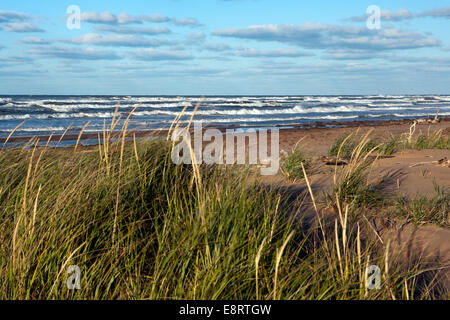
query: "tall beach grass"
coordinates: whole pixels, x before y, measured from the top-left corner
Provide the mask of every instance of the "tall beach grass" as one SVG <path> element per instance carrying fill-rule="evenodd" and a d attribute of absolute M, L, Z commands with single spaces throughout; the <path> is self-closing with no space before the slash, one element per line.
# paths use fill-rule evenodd
<path fill-rule="evenodd" d="M 345 196 L 352 191 L 337 187 L 334 195 L 337 217 L 331 224 L 323 220 L 311 190 L 310 198 L 317 214 L 317 227 L 306 230 L 302 228 L 303 211 L 282 193 L 250 178 L 253 171 L 244 166 L 230 166 L 180 165 L 173 164 L 171 158 L 172 142 L 159 139 L 126 141 L 128 119 L 123 124 L 120 141 L 112 142 L 111 137 L 121 118 L 115 116 L 111 124 L 105 126 L 97 148 L 76 147 L 65 149 L 36 148 L 37 140 L 31 148 L 11 150 L 0 154 L 0 298 L 5 299 L 349 299 L 397 299 L 436 298 L 435 291 L 422 281 L 423 270 L 416 268 L 405 269 L 390 262 L 389 245 L 367 236 L 369 225 L 348 213 L 361 203 Z M 382 269 L 382 284 L 380 290 L 368 290 L 366 269 L 372 264 Z M 81 285 L 79 290 L 70 290 L 66 285 L 70 265 L 79 266 L 81 273 Z M 343 186 L 358 174 L 362 151 L 356 151 L 354 166 L 335 184 Z M 304 178 L 309 182 L 304 163 L 300 161 Z"/>

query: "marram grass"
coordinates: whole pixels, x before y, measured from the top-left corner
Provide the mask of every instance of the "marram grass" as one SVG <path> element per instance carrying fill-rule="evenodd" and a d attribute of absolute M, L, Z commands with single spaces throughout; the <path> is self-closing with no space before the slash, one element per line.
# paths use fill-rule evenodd
<path fill-rule="evenodd" d="M 171 160 L 171 143 L 157 140 L 125 142 L 125 133 L 122 141 L 112 143 L 105 127 L 104 142 L 97 149 L 75 148 L 58 150 L 45 148 L 21 149 L 0 153 L 0 299 L 413 299 L 442 297 L 442 291 L 431 290 L 418 266 L 406 269 L 391 265 L 389 259 L 389 246 L 372 240 L 364 235 L 364 222 L 355 220 L 348 214 L 349 204 L 338 200 L 335 205 L 340 215 L 332 224 L 319 220 L 319 226 L 305 231 L 302 227 L 302 210 L 280 193 L 249 179 L 252 171 L 241 166 L 175 166 Z M 381 290 L 367 290 L 365 269 L 372 264 L 379 265 L 383 272 Z M 68 290 L 66 283 L 70 265 L 79 266 L 81 273 L 80 290 Z"/>

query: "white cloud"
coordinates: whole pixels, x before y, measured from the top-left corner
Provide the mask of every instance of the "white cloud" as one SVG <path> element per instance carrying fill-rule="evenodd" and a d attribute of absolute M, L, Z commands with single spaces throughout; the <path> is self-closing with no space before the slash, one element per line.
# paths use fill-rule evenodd
<path fill-rule="evenodd" d="M 180 19 L 172 18 L 171 21 L 174 24 L 180 26 L 186 26 L 197 27 L 202 25 L 197 19 L 193 18 L 188 18 Z"/>
<path fill-rule="evenodd" d="M 373 51 L 359 50 L 338 49 L 336 50 L 327 50 L 327 54 L 322 57 L 322 58 L 326 59 L 335 60 L 365 60 L 379 58 L 384 58 L 385 56 Z"/>
<path fill-rule="evenodd" d="M 446 7 L 433 9 L 428 11 L 423 12 L 417 15 L 417 16 L 422 17 L 444 18 L 450 19 L 450 6 L 448 6 Z"/>
<path fill-rule="evenodd" d="M 189 32 L 186 36 L 189 41 L 202 41 L 206 39 L 206 35 L 202 32 L 194 33 Z"/>
<path fill-rule="evenodd" d="M 90 45 L 105 46 L 140 47 L 154 47 L 158 46 L 171 44 L 171 42 L 167 40 L 158 39 L 152 38 L 147 38 L 139 36 L 133 35 L 101 35 L 94 33 L 89 33 L 74 39 L 69 39 L 61 40 L 64 42 L 76 44 Z"/>
<path fill-rule="evenodd" d="M 137 60 L 151 61 L 172 60 L 188 60 L 193 58 L 192 56 L 181 51 L 173 50 L 158 50 L 149 48 L 151 49 L 141 49 L 131 53 L 131 57 Z"/>
<path fill-rule="evenodd" d="M 161 14 L 143 15 L 133 16 L 126 13 L 121 13 L 116 15 L 106 11 L 104 12 L 83 12 L 81 16 L 81 20 L 89 23 L 106 24 L 118 25 L 127 24 L 141 24 L 144 22 L 153 22 L 155 23 L 166 22 L 170 20 L 169 18 Z"/>
<path fill-rule="evenodd" d="M 3 26 L 6 31 L 13 32 L 23 33 L 32 32 L 45 32 L 44 30 L 33 24 L 29 22 L 12 22 L 10 23 L 4 23 Z"/>
<path fill-rule="evenodd" d="M 445 18 L 450 19 L 450 6 L 446 7 L 438 8 L 426 11 L 420 13 L 414 14 L 407 9 L 401 8 L 396 11 L 385 10 L 381 10 L 381 21 L 397 21 L 408 20 L 423 17 L 441 18 Z M 364 15 L 352 17 L 344 20 L 349 21 L 358 22 L 362 22 L 366 21 L 369 16 L 368 14 L 364 14 Z"/>
<path fill-rule="evenodd" d="M 0 23 L 9 22 L 20 21 L 24 21 L 32 18 L 30 15 L 18 12 L 4 11 L 0 10 Z"/>
<path fill-rule="evenodd" d="M 213 34 L 217 36 L 256 40 L 261 41 L 273 41 L 291 44 L 306 48 L 320 49 L 323 48 L 344 48 L 372 50 L 380 50 L 403 49 L 438 46 L 441 42 L 434 38 L 415 32 L 402 31 L 394 28 L 385 28 L 378 30 L 370 30 L 366 27 L 354 26 L 346 26 L 318 23 L 306 23 L 302 25 L 285 24 L 283 25 L 255 25 L 244 28 L 232 28 L 214 31 Z"/>
<path fill-rule="evenodd" d="M 36 45 L 36 44 L 40 45 L 44 45 L 49 44 L 52 42 L 48 40 L 47 40 L 37 37 L 27 37 L 29 38 L 24 38 L 20 40 L 21 43 L 30 44 Z"/>
<path fill-rule="evenodd" d="M 81 60 L 115 60 L 122 58 L 112 51 L 101 50 L 97 50 L 92 48 L 75 48 L 71 47 L 49 46 L 36 46 L 32 48 L 31 52 L 37 54 L 47 57 L 54 58 L 59 58 Z"/>
<path fill-rule="evenodd" d="M 274 58 L 283 57 L 299 57 L 312 56 L 315 55 L 310 53 L 291 49 L 286 49 L 264 50 L 256 50 L 252 48 L 245 48 L 245 49 L 238 50 L 237 55 L 244 57 L 270 57 Z"/>
<path fill-rule="evenodd" d="M 166 27 L 156 26 L 158 27 L 138 27 L 116 26 L 110 26 L 107 25 L 103 26 L 99 26 L 95 28 L 96 31 L 101 32 L 105 32 L 123 34 L 138 34 L 149 35 L 168 34 L 172 32 Z"/>
<path fill-rule="evenodd" d="M 408 19 L 412 19 L 415 17 L 409 10 L 402 8 L 401 8 L 394 12 L 387 10 L 381 10 L 381 21 L 398 21 Z M 366 15 L 352 17 L 344 20 L 358 22 L 363 22 L 367 20 L 369 16 L 368 14 L 364 14 Z"/>

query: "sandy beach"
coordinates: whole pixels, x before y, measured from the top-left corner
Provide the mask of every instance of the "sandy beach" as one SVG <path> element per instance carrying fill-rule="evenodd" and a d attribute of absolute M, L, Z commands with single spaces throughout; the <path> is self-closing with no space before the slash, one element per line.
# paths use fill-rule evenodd
<path fill-rule="evenodd" d="M 344 312 L 338 311 L 339 301 L 384 300 L 450 300 L 450 32 L 450 5 L 428 1 L 386 1 L 370 4 L 324 0 L 319 4 L 293 0 L 131 1 L 80 0 L 75 3 L 54 5 L 53 1 L 3 1 L 0 11 L 0 224 L 0 300 L 87 301 L 130 301 L 133 312 L 141 300 L 146 311 L 176 319 L 235 318 L 285 319 L 310 304 L 314 315 L 327 310 L 344 315 L 354 306 L 343 302 Z M 36 308 L 19 308 L 12 302 L 13 312 Z M 126 305 L 118 304 L 118 309 L 128 313 Z"/>
<path fill-rule="evenodd" d="M 315 160 L 317 174 L 312 175 L 313 186 L 326 190 L 331 184 L 330 176 L 334 173 L 329 170 L 330 166 L 326 166 L 319 161 L 320 157 L 327 155 L 331 145 L 338 138 L 348 134 L 355 134 L 363 135 L 370 132 L 370 136 L 379 139 L 386 139 L 393 136 L 399 136 L 409 133 L 413 120 L 393 120 L 391 121 L 361 121 L 341 122 L 335 121 L 326 123 L 318 122 L 307 124 L 290 124 L 288 129 L 280 129 L 279 146 L 281 153 L 287 153 L 297 146 L 300 140 L 300 148 Z M 384 187 L 387 195 L 394 195 L 396 191 L 408 197 L 420 195 L 433 195 L 435 183 L 442 188 L 450 187 L 450 169 L 436 165 L 434 162 L 446 157 L 450 158 L 450 150 L 409 150 L 401 150 L 393 156 L 378 159 L 371 173 L 372 179 L 384 177 Z M 8 139 L 1 138 L 0 143 L 10 142 L 19 144 L 38 140 L 42 143 L 64 141 L 71 141 L 73 146 L 78 139 L 81 147 L 86 139 L 95 142 L 103 139 L 103 133 L 82 133 L 81 135 L 71 134 L 63 135 L 18 137 L 12 136 Z M 450 118 L 442 118 L 439 123 L 417 125 L 414 131 L 415 136 L 442 131 L 444 136 L 450 135 Z M 168 130 L 135 131 L 131 130 L 125 134 L 128 140 L 153 138 L 166 139 Z M 279 181 L 286 182 L 280 171 L 277 176 L 271 176 L 267 180 L 275 183 Z M 214 127 L 225 133 L 227 129 L 238 129 L 243 127 L 225 126 L 227 127 Z M 122 132 L 116 132 L 111 135 L 111 139 L 122 139 Z M 96 150 L 96 146 L 91 145 L 84 148 Z"/>
<path fill-rule="evenodd" d="M 377 183 L 380 192 L 384 198 L 394 200 L 402 197 L 411 201 L 424 197 L 430 199 L 436 196 L 436 188 L 449 191 L 450 187 L 450 165 L 441 166 L 437 163 L 442 159 L 450 159 L 450 150 L 416 150 L 411 149 L 398 151 L 391 156 L 377 159 L 370 168 L 369 180 Z M 373 225 L 374 234 L 385 242 L 390 241 L 392 245 L 392 255 L 401 257 L 396 263 L 403 263 L 421 257 L 431 266 L 438 267 L 444 266 L 441 276 L 449 289 L 450 286 L 450 229 L 424 223 L 419 225 L 394 217 L 391 207 L 366 210 L 366 215 Z M 281 149 L 288 152 L 301 140 L 299 148 L 313 158 L 312 170 L 309 176 L 311 187 L 314 193 L 320 200 L 325 192 L 332 192 L 334 174 L 343 170 L 341 166 L 321 164 L 320 157 L 327 154 L 332 142 L 339 137 L 346 134 L 358 132 L 362 134 L 372 131 L 371 135 L 377 137 L 388 137 L 392 135 L 408 134 L 412 122 L 391 124 L 379 124 L 375 126 L 364 125 L 356 127 L 334 128 L 312 128 L 308 130 L 283 130 L 280 134 Z M 297 196 L 307 189 L 306 181 L 287 181 L 283 174 L 263 179 L 267 183 Z M 441 131 L 448 137 L 450 133 L 450 123 L 444 121 L 437 124 L 416 126 L 415 135 L 426 134 Z M 321 212 L 332 225 L 337 217 L 337 213 L 324 207 Z M 306 210 L 311 220 L 316 221 L 316 216 L 312 206 L 306 204 Z M 450 223 L 450 216 L 447 216 L 447 223 Z"/>
<path fill-rule="evenodd" d="M 260 165 L 175 165 L 171 153 L 174 144 L 165 142 L 168 130 L 94 133 L 60 136 L 20 137 L 11 136 L 8 140 L 14 147 L 0 151 L 0 170 L 5 187 L 0 189 L 4 218 L 0 224 L 6 238 L 19 239 L 20 250 L 27 255 L 21 268 L 25 268 L 28 260 L 52 259 L 52 254 L 65 255 L 58 251 L 84 245 L 80 238 L 71 236 L 74 229 L 91 244 L 80 254 L 95 262 L 97 246 L 114 257 L 121 250 L 123 259 L 129 258 L 134 247 L 149 251 L 150 258 L 142 255 L 143 272 L 154 273 L 149 264 L 165 262 L 164 272 L 172 272 L 174 284 L 178 283 L 178 264 L 192 259 L 180 242 L 203 252 L 204 241 L 222 249 L 216 249 L 218 261 L 225 255 L 259 255 L 262 242 L 278 260 L 280 247 L 288 245 L 291 263 L 283 267 L 311 274 L 311 268 L 319 269 L 306 280 L 309 286 L 319 286 L 332 275 L 338 281 L 365 286 L 362 259 L 372 259 L 374 264 L 383 266 L 385 283 L 380 291 L 346 291 L 345 297 L 335 290 L 330 297 L 370 299 L 407 298 L 414 293 L 425 299 L 444 299 L 450 290 L 450 237 L 449 202 L 450 174 L 449 151 L 450 119 L 444 118 L 437 123 L 415 124 L 410 120 L 380 122 L 320 123 L 282 128 L 279 132 L 280 169 L 276 175 L 259 175 Z M 46 249 L 46 242 L 40 242 L 41 249 L 37 250 L 34 243 L 55 235 L 61 249 Z M 92 276 L 97 277 L 112 265 L 106 257 L 104 262 L 90 267 Z M 117 289 L 117 295 L 126 295 L 126 279 Z M 162 222 L 170 233 L 162 237 L 157 229 Z M 198 240 L 196 228 L 208 233 L 206 240 Z M 263 262 L 267 270 L 277 273 L 270 260 Z M 214 262 L 206 262 L 205 273 L 215 269 Z M 276 291 L 263 289 L 267 298 L 272 298 Z M 343 267 L 344 260 L 352 271 L 346 276 Z M 134 261 L 130 266 L 121 264 L 121 269 L 138 268 Z M 395 292 L 387 281 L 400 283 Z M 241 246 L 244 242 L 252 246 L 251 253 Z M 88 288 L 80 294 L 96 297 Z M 295 277 L 284 281 L 293 281 L 292 290 L 297 290 Z M 11 255 L 20 260 L 14 244 Z M 164 246 L 174 241 L 168 248 L 156 249 L 152 245 Z M 159 259 L 153 256 L 159 249 L 164 251 Z M 11 230 L 29 230 L 19 236 Z M 66 142 L 66 147 L 57 147 L 59 141 Z M 19 216 L 19 220 L 7 219 L 11 215 Z M 231 128 L 221 127 L 219 135 Z M 235 296 L 230 290 L 223 298 Z M 264 243 L 273 237 L 274 245 Z M 147 276 L 138 279 L 145 285 Z M 177 292 L 177 297 L 185 297 L 184 292 Z M 54 142 L 53 146 L 45 147 L 46 142 Z M 49 254 L 41 258 L 42 249 Z M 157 292 L 153 297 L 158 298 L 163 293 Z M 82 145 L 89 140 L 94 142 L 90 145 Z M 121 247 L 128 240 L 130 247 Z M 236 240 L 228 238 L 231 231 Z M 289 242 L 294 233 L 297 240 Z M 245 143 L 246 152 L 252 146 Z M 28 234 L 36 238 L 30 242 Z M 259 298 L 259 292 L 250 297 Z M 313 291 L 308 297 L 316 297 Z M 103 239 L 100 245 L 96 239 Z"/>

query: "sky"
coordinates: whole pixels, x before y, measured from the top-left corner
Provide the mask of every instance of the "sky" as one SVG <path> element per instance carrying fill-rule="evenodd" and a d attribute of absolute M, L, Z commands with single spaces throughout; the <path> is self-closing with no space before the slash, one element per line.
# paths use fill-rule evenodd
<path fill-rule="evenodd" d="M 0 94 L 69 95 L 279 95 L 450 94 L 450 1 L 383 1 L 379 0 L 363 1 L 235 0 L 110 0 L 86 1 L 23 0 L 19 1 L 3 1 L 0 5 Z M 370 5 L 380 9 L 380 18 L 378 29 L 372 15 L 375 11 L 366 12 Z"/>

